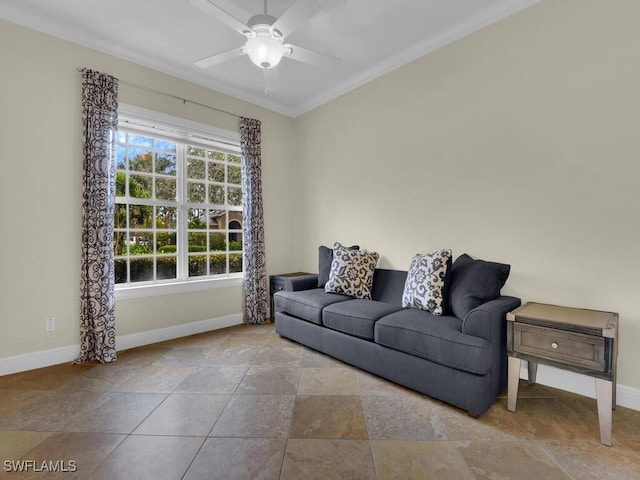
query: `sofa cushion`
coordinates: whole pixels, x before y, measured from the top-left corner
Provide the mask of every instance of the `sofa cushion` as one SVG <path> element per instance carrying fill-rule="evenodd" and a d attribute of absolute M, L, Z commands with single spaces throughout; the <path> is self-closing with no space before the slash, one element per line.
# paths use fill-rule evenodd
<path fill-rule="evenodd" d="M 462 254 L 452 265 L 448 291 L 448 307 L 447 311 L 459 318 L 463 319 L 473 309 L 482 304 L 498 297 L 510 273 L 510 265 L 480 260 L 475 260 L 467 254 Z"/>
<path fill-rule="evenodd" d="M 444 311 L 444 302 L 443 295 L 446 276 L 451 264 L 451 250 L 445 249 L 427 254 L 416 254 L 413 258 L 407 275 L 402 298 L 402 307 L 407 308 L 414 308 L 428 311 L 435 315 L 442 315 Z"/>
<path fill-rule="evenodd" d="M 333 249 L 325 246 L 319 246 L 318 276 L 317 287 L 324 287 L 329 278 L 333 256 Z M 354 245 L 348 248 L 352 250 L 359 250 L 359 245 Z"/>
<path fill-rule="evenodd" d="M 327 306 L 339 302 L 350 300 L 351 298 L 347 296 L 329 293 L 320 288 L 294 292 L 290 291 L 280 291 L 274 294 L 275 308 L 276 312 L 284 312 L 294 316 L 319 325 L 322 325 L 322 310 Z"/>
<path fill-rule="evenodd" d="M 362 250 L 351 250 L 344 247 L 337 242 L 334 246 L 334 254 L 329 279 L 325 286 L 325 291 L 329 293 L 343 294 L 362 299 L 371 299 L 371 291 L 375 269 L 378 259 L 378 254 L 374 252 L 369 252 Z"/>
<path fill-rule="evenodd" d="M 402 305 L 402 296 L 406 279 L 407 272 L 405 271 L 383 269 L 377 268 L 374 275 L 372 291 L 372 300 L 389 303 L 399 307 Z"/>
<path fill-rule="evenodd" d="M 353 299 L 348 301 L 336 303 L 328 306 L 323 310 L 323 323 L 326 327 L 354 336 L 370 340 L 374 339 L 374 326 L 376 321 L 382 317 L 396 311 L 400 310 L 400 306 L 394 306 L 387 303 L 379 302 L 371 300 Z"/>
<path fill-rule="evenodd" d="M 406 309 L 383 317 L 376 322 L 374 338 L 375 342 L 384 346 L 420 357 L 454 368 L 476 374 L 485 374 L 491 370 L 493 351 L 489 342 L 483 339 L 461 333 L 461 326 L 462 322 L 459 318 L 451 316 L 435 316 L 425 311 L 413 309 Z"/>

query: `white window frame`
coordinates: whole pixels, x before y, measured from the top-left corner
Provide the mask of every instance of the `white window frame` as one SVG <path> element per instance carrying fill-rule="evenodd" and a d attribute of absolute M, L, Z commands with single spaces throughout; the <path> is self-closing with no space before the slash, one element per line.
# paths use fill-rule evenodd
<path fill-rule="evenodd" d="M 231 131 L 131 105 L 120 103 L 118 108 L 119 126 L 154 136 L 207 148 L 218 149 L 240 155 L 240 133 Z M 133 284 L 116 284 L 115 288 L 116 300 L 122 299 L 183 293 L 242 285 L 244 273 L 230 274 L 214 278 L 185 278 L 184 272 L 178 272 L 179 278 L 183 273 L 183 278 L 172 282 Z M 178 224 L 178 235 L 186 239 L 187 231 Z M 178 182 L 178 188 L 182 189 L 186 179 L 182 176 L 182 181 Z"/>

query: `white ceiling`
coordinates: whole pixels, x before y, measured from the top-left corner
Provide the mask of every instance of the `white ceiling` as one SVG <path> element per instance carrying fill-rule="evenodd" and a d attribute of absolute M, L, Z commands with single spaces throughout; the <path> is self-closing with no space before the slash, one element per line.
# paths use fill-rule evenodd
<path fill-rule="evenodd" d="M 533 4 L 538 0 L 315 0 L 323 9 L 287 38 L 286 42 L 341 58 L 341 62 L 329 67 L 315 67 L 284 58 L 278 67 L 280 90 L 265 95 L 262 72 L 245 55 L 204 70 L 193 65 L 194 60 L 241 46 L 246 39 L 235 31 L 193 7 L 188 0 L 0 0 L 0 17 L 13 22 L 156 69 L 290 116 L 297 116 L 381 75 Z M 210 0 L 246 22 L 250 15 L 263 12 L 263 0 Z M 277 18 L 293 4 L 295 0 L 268 0 L 268 12 Z"/>

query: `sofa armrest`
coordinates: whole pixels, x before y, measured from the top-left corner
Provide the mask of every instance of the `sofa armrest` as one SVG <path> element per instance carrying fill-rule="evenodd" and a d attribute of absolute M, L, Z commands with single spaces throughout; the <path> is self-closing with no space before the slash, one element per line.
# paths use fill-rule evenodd
<path fill-rule="evenodd" d="M 284 291 L 296 291 L 307 290 L 317 288 L 318 282 L 318 274 L 311 274 L 307 275 L 303 275 L 291 277 L 286 278 L 284 284 Z"/>
<path fill-rule="evenodd" d="M 469 312 L 463 320 L 462 329 L 462 333 L 485 339 L 490 342 L 506 342 L 506 337 L 504 338 L 506 330 L 506 314 L 521 305 L 521 299 L 508 296 L 501 296 L 475 308 Z"/>

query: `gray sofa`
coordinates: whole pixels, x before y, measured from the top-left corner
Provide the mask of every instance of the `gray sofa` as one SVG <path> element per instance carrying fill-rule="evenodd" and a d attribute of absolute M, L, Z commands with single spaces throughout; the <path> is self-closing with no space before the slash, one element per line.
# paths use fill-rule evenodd
<path fill-rule="evenodd" d="M 490 262 L 474 261 L 466 254 L 455 261 L 449 273 L 445 315 L 436 316 L 423 310 L 402 308 L 401 303 L 407 271 L 375 269 L 371 300 L 355 299 L 348 296 L 326 292 L 318 283 L 318 274 L 287 278 L 285 290 L 275 293 L 275 329 L 278 334 L 357 367 L 466 410 L 472 417 L 484 414 L 505 389 L 507 380 L 506 332 L 506 314 L 520 305 L 520 299 L 499 294 L 509 272 L 509 266 Z"/>

